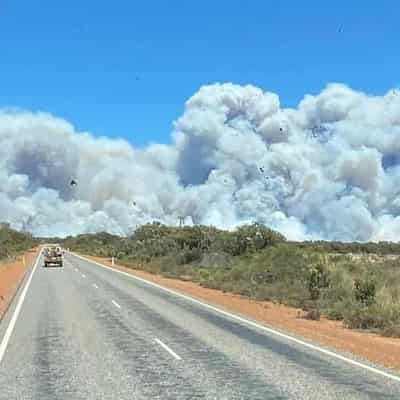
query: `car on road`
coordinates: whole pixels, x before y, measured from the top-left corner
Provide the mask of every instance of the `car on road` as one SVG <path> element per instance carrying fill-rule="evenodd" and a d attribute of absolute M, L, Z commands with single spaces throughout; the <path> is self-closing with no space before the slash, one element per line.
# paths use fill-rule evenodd
<path fill-rule="evenodd" d="M 44 267 L 48 267 L 54 265 L 60 267 L 64 266 L 63 265 L 63 256 L 61 247 L 58 245 L 53 245 L 45 248 L 44 253 Z"/>

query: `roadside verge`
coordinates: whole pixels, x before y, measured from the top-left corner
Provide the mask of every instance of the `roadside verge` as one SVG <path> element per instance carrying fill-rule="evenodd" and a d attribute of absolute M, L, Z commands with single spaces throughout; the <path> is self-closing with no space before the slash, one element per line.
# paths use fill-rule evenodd
<path fill-rule="evenodd" d="M 32 265 L 37 256 L 40 249 L 38 248 L 31 249 L 24 253 L 16 257 L 15 261 L 7 262 L 0 262 L 0 321 L 2 320 L 14 298 L 14 297 L 23 281 L 26 274 Z"/>

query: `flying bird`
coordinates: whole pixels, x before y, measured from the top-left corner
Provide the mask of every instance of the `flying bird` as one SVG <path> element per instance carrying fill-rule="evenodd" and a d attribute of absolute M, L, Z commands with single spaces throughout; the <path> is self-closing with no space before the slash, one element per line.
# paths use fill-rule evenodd
<path fill-rule="evenodd" d="M 312 136 L 315 138 L 317 138 L 319 134 L 320 132 L 321 134 L 322 127 L 320 126 L 314 125 L 316 126 L 313 126 L 311 133 L 312 131 Z"/>
<path fill-rule="evenodd" d="M 280 132 L 284 133 L 282 134 L 287 134 L 288 132 L 281 127 L 280 128 Z"/>

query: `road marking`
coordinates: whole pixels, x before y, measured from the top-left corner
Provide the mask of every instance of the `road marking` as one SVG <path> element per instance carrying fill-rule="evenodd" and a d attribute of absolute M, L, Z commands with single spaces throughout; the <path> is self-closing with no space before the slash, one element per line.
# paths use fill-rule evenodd
<path fill-rule="evenodd" d="M 97 289 L 100 288 L 95 284 L 92 285 Z"/>
<path fill-rule="evenodd" d="M 84 274 L 80 275 L 84 278 L 87 276 Z"/>
<path fill-rule="evenodd" d="M 112 302 L 117 308 L 121 308 L 121 307 L 116 301 L 112 300 Z"/>
<path fill-rule="evenodd" d="M 76 269 L 75 267 L 75 271 L 78 271 L 77 267 Z"/>
<path fill-rule="evenodd" d="M 42 249 L 37 258 L 31 273 L 20 296 L 16 307 L 13 314 L 6 331 L 2 341 L 0 345 L 0 364 L 1 364 L 7 348 L 9 341 L 14 329 L 17 319 L 19 315 L 25 298 L 33 277 L 34 272 L 35 272 L 42 254 Z"/>
<path fill-rule="evenodd" d="M 183 359 L 170 348 L 159 339 L 157 338 L 154 339 L 154 340 L 169 353 L 176 359 L 178 360 L 182 360 Z"/>
<path fill-rule="evenodd" d="M 86 258 L 76 254 L 72 253 L 75 256 L 90 263 L 94 264 L 117 273 L 124 275 L 154 287 L 178 297 L 185 299 L 193 303 L 197 304 L 233 319 L 287 340 L 293 342 L 321 353 L 340 360 L 352 365 L 362 368 L 366 370 L 393 380 L 400 382 L 400 377 L 386 372 L 374 367 L 362 363 L 346 357 L 334 352 L 312 344 L 297 338 L 268 327 L 259 324 L 255 322 L 223 310 L 194 298 L 175 291 L 134 275 L 109 267 L 100 263 Z"/>

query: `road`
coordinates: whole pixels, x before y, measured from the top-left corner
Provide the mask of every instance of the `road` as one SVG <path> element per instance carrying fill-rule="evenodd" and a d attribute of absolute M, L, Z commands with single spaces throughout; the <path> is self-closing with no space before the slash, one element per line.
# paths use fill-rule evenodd
<path fill-rule="evenodd" d="M 63 268 L 43 268 L 41 258 L 33 270 L 30 284 L 20 289 L 26 291 L 23 303 L 19 295 L 0 325 L 0 344 L 8 331 L 9 339 L 0 366 L 0 399 L 52 399 L 172 399 L 308 399 L 400 399 L 400 381 L 339 359 L 262 329 L 262 328 L 143 282 L 68 254 Z M 15 322 L 11 335 L 9 326 Z"/>

